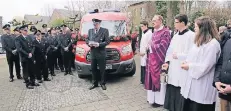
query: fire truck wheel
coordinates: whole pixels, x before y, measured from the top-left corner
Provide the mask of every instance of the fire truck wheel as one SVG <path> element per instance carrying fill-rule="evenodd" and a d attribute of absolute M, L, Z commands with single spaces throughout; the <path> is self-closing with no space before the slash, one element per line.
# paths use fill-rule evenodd
<path fill-rule="evenodd" d="M 136 72 L 136 64 L 134 62 L 133 67 L 133 68 L 131 72 L 127 73 L 127 76 L 133 76 Z"/>

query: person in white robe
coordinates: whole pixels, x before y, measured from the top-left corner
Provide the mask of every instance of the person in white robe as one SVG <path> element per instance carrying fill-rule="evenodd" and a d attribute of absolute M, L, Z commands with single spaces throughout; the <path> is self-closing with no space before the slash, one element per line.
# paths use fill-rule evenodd
<path fill-rule="evenodd" d="M 179 111 L 180 105 L 179 107 L 180 103 L 177 101 L 181 98 L 180 89 L 182 82 L 186 79 L 184 78 L 187 72 L 180 67 L 182 62 L 184 62 L 189 51 L 192 47 L 194 43 L 195 35 L 195 33 L 188 29 L 187 25 L 188 21 L 188 19 L 187 15 L 183 14 L 177 14 L 175 18 L 175 27 L 178 31 L 173 37 L 170 44 L 169 48 L 168 48 L 165 60 L 166 63 L 161 67 L 164 69 L 168 69 L 168 75 L 167 80 L 168 78 L 167 85 L 165 99 L 164 108 L 169 110 L 172 111 Z"/>
<path fill-rule="evenodd" d="M 140 63 L 141 65 L 141 80 L 140 78 L 141 84 L 144 84 L 145 76 L 145 70 L 147 55 L 147 50 L 146 50 L 148 46 L 148 44 L 151 39 L 152 35 L 152 31 L 148 29 L 148 22 L 146 21 L 144 21 L 140 23 L 140 26 L 142 31 L 142 35 L 140 45 L 140 51 L 139 55 L 141 56 L 140 60 L 141 59 Z"/>
<path fill-rule="evenodd" d="M 217 93 L 216 89 L 212 86 L 215 70 L 215 66 L 220 56 L 221 50 L 219 42 L 216 40 L 220 38 L 219 37 L 217 29 L 214 21 L 208 17 L 199 17 L 199 18 L 195 20 L 195 32 L 196 34 L 195 43 L 192 48 L 189 52 L 185 62 L 182 63 L 181 68 L 187 71 L 186 75 L 185 80 L 181 86 L 181 93 L 183 97 L 182 106 L 181 111 L 215 111 L 215 105 L 217 94 Z"/>

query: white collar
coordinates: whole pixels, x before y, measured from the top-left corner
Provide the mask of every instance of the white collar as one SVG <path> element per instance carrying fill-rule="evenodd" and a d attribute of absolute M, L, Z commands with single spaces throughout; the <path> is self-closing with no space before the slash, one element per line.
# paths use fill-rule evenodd
<path fill-rule="evenodd" d="M 39 40 L 37 38 L 35 39 L 39 42 L 42 40 Z"/>
<path fill-rule="evenodd" d="M 25 39 L 27 36 L 26 36 L 22 34 L 22 35 Z"/>
<path fill-rule="evenodd" d="M 163 24 L 160 28 L 156 29 L 154 29 L 154 33 L 155 32 L 162 30 L 164 28 Z"/>

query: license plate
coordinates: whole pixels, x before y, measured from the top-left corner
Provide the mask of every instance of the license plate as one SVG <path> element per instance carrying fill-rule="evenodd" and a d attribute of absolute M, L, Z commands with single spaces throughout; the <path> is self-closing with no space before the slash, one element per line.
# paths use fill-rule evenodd
<path fill-rule="evenodd" d="M 106 65 L 106 69 L 112 69 L 112 65 L 108 64 Z M 97 68 L 99 69 L 98 65 Z"/>

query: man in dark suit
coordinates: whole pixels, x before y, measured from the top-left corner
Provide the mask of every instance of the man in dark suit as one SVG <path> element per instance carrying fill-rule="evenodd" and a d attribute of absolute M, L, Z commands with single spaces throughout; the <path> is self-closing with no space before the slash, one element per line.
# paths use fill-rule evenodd
<path fill-rule="evenodd" d="M 103 90 L 106 90 L 105 81 L 105 77 L 106 59 L 106 52 L 105 48 L 110 42 L 109 36 L 109 32 L 108 29 L 107 29 L 100 27 L 101 20 L 97 19 L 92 19 L 92 20 L 94 24 L 94 28 L 89 30 L 88 33 L 88 38 L 86 39 L 86 43 L 91 49 L 91 63 L 92 75 L 92 79 L 93 85 L 89 88 L 90 90 L 96 88 L 94 87 L 98 87 L 98 78 L 102 77 L 101 78 L 101 82 L 100 84 Z M 99 72 L 100 74 L 98 76 L 97 64 L 99 67 Z"/>
<path fill-rule="evenodd" d="M 17 38 L 15 42 L 16 44 L 17 51 L 19 52 L 20 56 L 20 58 L 23 70 L 23 77 L 25 81 L 26 87 L 29 89 L 33 89 L 34 87 L 32 86 L 39 86 L 39 84 L 35 82 L 35 77 L 33 69 L 34 69 L 34 59 L 33 54 L 32 56 L 34 50 L 33 45 L 33 38 L 30 36 L 28 36 L 28 26 L 26 25 L 24 25 L 20 27 L 21 35 Z"/>
<path fill-rule="evenodd" d="M 76 29 L 72 31 L 71 39 L 72 38 L 71 40 L 74 41 L 76 41 L 75 44 L 72 44 L 72 51 L 71 58 L 72 56 L 71 66 L 73 69 L 74 72 L 76 69 L 75 64 L 75 60 L 76 46 L 78 36 L 77 38 L 78 30 L 78 28 L 76 28 Z"/>
<path fill-rule="evenodd" d="M 221 111 L 230 111 L 231 109 L 231 71 L 230 73 L 231 67 L 231 49 L 230 51 L 231 43 L 231 38 L 230 40 L 231 34 L 231 20 L 228 20 L 227 25 L 228 30 L 224 32 L 224 33 L 220 35 L 221 37 L 220 44 L 221 48 L 221 52 L 222 52 L 218 61 L 216 65 L 215 73 L 214 78 L 213 86 L 215 86 L 219 93 L 218 95 L 220 99 L 220 105 Z"/>
<path fill-rule="evenodd" d="M 55 62 L 57 63 L 56 52 L 58 49 L 58 41 L 55 33 L 56 33 L 54 28 L 53 27 L 50 29 L 50 33 L 51 33 L 49 37 L 47 39 L 48 44 L 47 53 L 47 59 L 48 67 L 50 71 L 52 76 L 55 76 L 54 70 Z"/>
<path fill-rule="evenodd" d="M 59 43 L 60 41 L 61 51 L 63 56 L 65 71 L 64 75 L 71 74 L 69 75 L 73 75 L 71 68 L 71 64 L 72 58 L 71 59 L 72 49 L 73 49 L 72 44 L 76 41 L 72 41 L 71 37 L 71 33 L 68 30 L 68 29 L 66 25 L 62 25 L 63 31 L 62 29 L 62 34 L 60 35 L 60 39 Z"/>
<path fill-rule="evenodd" d="M 14 81 L 13 77 L 14 79 L 13 70 L 13 66 L 15 63 L 16 74 L 18 79 L 22 79 L 20 72 L 20 68 L 19 55 L 16 48 L 15 43 L 15 38 L 14 36 L 10 34 L 10 26 L 11 25 L 7 24 L 3 26 L 3 28 L 5 32 L 4 36 L 3 34 L 1 39 L 3 48 L 4 49 L 6 50 L 6 56 L 9 68 L 10 78 L 10 82 L 13 82 Z M 15 29 L 14 31 L 16 31 Z"/>
<path fill-rule="evenodd" d="M 60 43 L 57 47 L 59 48 L 54 52 L 56 53 L 55 56 L 56 54 L 55 59 L 56 57 L 55 62 L 55 66 L 59 66 L 59 67 L 55 67 L 58 71 L 60 67 L 61 73 L 62 72 L 64 72 L 63 57 L 62 58 Z M 61 32 L 61 28 L 60 27 L 56 27 L 56 38 L 58 42 L 60 39 Z"/>
<path fill-rule="evenodd" d="M 36 38 L 35 39 L 33 42 L 34 50 L 34 54 L 33 52 L 35 62 L 35 66 L 36 76 L 39 83 L 40 83 L 44 82 L 42 80 L 42 76 L 44 81 L 51 81 L 48 77 L 48 69 L 46 59 L 47 59 L 46 54 L 47 51 L 46 50 L 48 46 L 47 42 L 44 40 L 42 40 L 41 31 L 39 30 L 34 33 L 34 34 Z"/>

